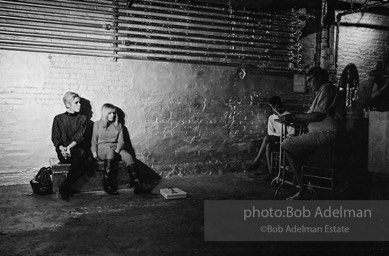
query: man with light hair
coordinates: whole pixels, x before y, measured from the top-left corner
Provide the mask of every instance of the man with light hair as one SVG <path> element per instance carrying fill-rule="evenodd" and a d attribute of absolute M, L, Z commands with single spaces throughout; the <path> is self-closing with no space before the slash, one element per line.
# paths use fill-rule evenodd
<path fill-rule="evenodd" d="M 62 184 L 59 189 L 60 196 L 65 200 L 68 200 L 73 193 L 71 187 L 73 183 L 77 181 L 77 179 L 83 175 L 84 171 L 88 164 L 87 160 L 89 151 L 85 148 L 84 138 L 85 132 L 88 122 L 87 117 L 81 114 L 80 115 L 81 105 L 81 100 L 79 94 L 72 92 L 66 92 L 63 98 L 63 102 L 66 108 L 66 112 L 59 114 L 54 117 L 52 128 L 52 139 L 58 158 L 61 163 L 70 163 L 71 165 L 69 171 L 65 180 Z"/>

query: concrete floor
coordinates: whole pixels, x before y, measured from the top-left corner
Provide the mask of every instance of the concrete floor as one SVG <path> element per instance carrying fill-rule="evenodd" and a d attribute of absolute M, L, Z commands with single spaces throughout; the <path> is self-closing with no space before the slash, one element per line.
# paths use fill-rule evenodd
<path fill-rule="evenodd" d="M 165 179 L 149 194 L 134 195 L 132 189 L 119 190 L 120 196 L 110 196 L 102 192 L 87 192 L 74 195 L 69 202 L 62 201 L 56 194 L 46 196 L 32 195 L 30 185 L 0 186 L 0 255 L 167 255 L 313 255 L 384 255 L 388 255 L 389 247 L 388 243 L 376 242 L 347 242 L 229 242 L 204 242 L 203 214 L 204 199 L 272 200 L 274 190 L 268 182 L 260 181 L 255 174 L 239 173 L 232 173 L 223 175 L 180 177 Z M 159 189 L 168 186 L 178 187 L 188 192 L 189 198 L 177 200 L 165 200 L 159 193 Z"/>

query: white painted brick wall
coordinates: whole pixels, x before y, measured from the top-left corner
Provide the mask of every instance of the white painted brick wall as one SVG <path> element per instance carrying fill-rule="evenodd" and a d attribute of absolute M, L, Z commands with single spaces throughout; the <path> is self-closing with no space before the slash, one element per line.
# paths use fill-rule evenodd
<path fill-rule="evenodd" d="M 374 69 L 376 64 L 379 60 L 383 61 L 386 56 L 389 56 L 389 16 L 381 15 L 364 12 L 362 13 L 357 13 L 343 16 L 341 21 L 353 24 L 358 24 L 358 26 L 341 26 L 340 31 L 338 59 L 338 74 L 339 76 L 347 64 L 354 63 L 357 67 L 360 75 L 360 79 L 363 83 L 367 80 L 369 72 Z M 383 29 L 367 27 L 362 27 L 365 25 L 377 25 L 382 26 Z"/>
<path fill-rule="evenodd" d="M 263 112 L 268 109 L 257 105 L 251 106 L 250 96 L 255 92 L 261 96 L 260 101 L 265 101 L 274 94 L 293 99 L 297 97 L 290 94 L 292 87 L 291 78 L 269 77 L 252 72 L 243 80 L 237 79 L 236 68 L 191 65 L 170 63 L 129 60 L 121 60 L 113 62 L 105 58 L 100 58 L 8 51 L 0 51 L 0 140 L 0 186 L 1 184 L 1 173 L 18 172 L 28 181 L 31 177 L 24 177 L 25 170 L 48 165 L 48 159 L 55 156 L 51 140 L 51 128 L 53 117 L 57 114 L 65 111 L 62 101 L 63 94 L 70 89 L 90 101 L 93 113 L 92 122 L 100 119 L 100 107 L 107 102 L 115 104 L 126 113 L 126 126 L 129 130 L 133 145 L 139 159 L 150 165 L 165 162 L 188 162 L 194 157 L 215 156 L 222 153 L 226 156 L 236 157 L 236 152 L 228 146 L 237 143 L 247 143 L 264 135 L 267 114 Z M 226 133 L 227 118 L 233 110 L 224 103 L 232 96 L 238 99 L 230 104 L 239 106 L 239 115 L 243 116 L 240 126 Z"/>

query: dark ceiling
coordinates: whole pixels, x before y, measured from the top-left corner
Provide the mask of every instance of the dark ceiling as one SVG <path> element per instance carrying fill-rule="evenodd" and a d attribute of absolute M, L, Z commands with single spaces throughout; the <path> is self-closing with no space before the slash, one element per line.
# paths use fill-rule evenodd
<path fill-rule="evenodd" d="M 204 2 L 220 4 L 227 5 L 233 5 L 233 6 L 250 8 L 259 9 L 274 9 L 278 10 L 283 9 L 289 9 L 293 7 L 301 8 L 305 7 L 310 8 L 320 8 L 322 0 L 195 0 L 195 2 Z M 347 9 L 351 8 L 351 6 L 358 8 L 364 4 L 369 5 L 373 5 L 378 7 L 377 9 L 384 7 L 389 9 L 389 1 L 381 0 L 328 0 L 329 4 L 336 7 Z"/>

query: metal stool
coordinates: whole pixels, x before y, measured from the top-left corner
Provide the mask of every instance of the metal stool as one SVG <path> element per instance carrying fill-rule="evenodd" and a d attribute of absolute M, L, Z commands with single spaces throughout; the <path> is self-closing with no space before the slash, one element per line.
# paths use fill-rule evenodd
<path fill-rule="evenodd" d="M 272 152 L 272 168 L 276 167 L 277 168 L 276 172 L 278 173 L 274 179 L 272 180 L 271 185 L 277 185 L 275 193 L 275 197 L 277 197 L 279 192 L 283 187 L 286 184 L 299 187 L 296 184 L 296 180 L 295 176 L 290 167 L 287 161 L 285 153 L 281 146 L 282 141 L 287 138 L 286 126 L 284 123 L 282 126 L 282 130 L 279 145 L 279 152 Z M 294 136 L 301 135 L 304 131 L 305 124 L 297 124 L 299 125 L 289 124 L 294 126 L 295 130 Z"/>
<path fill-rule="evenodd" d="M 335 155 L 335 143 L 324 148 L 316 149 L 308 159 L 306 164 L 302 166 L 302 170 L 301 174 L 302 184 L 307 187 L 310 191 L 315 191 L 314 188 L 321 189 L 331 191 L 331 198 L 335 197 L 334 196 L 334 177 Z"/>

